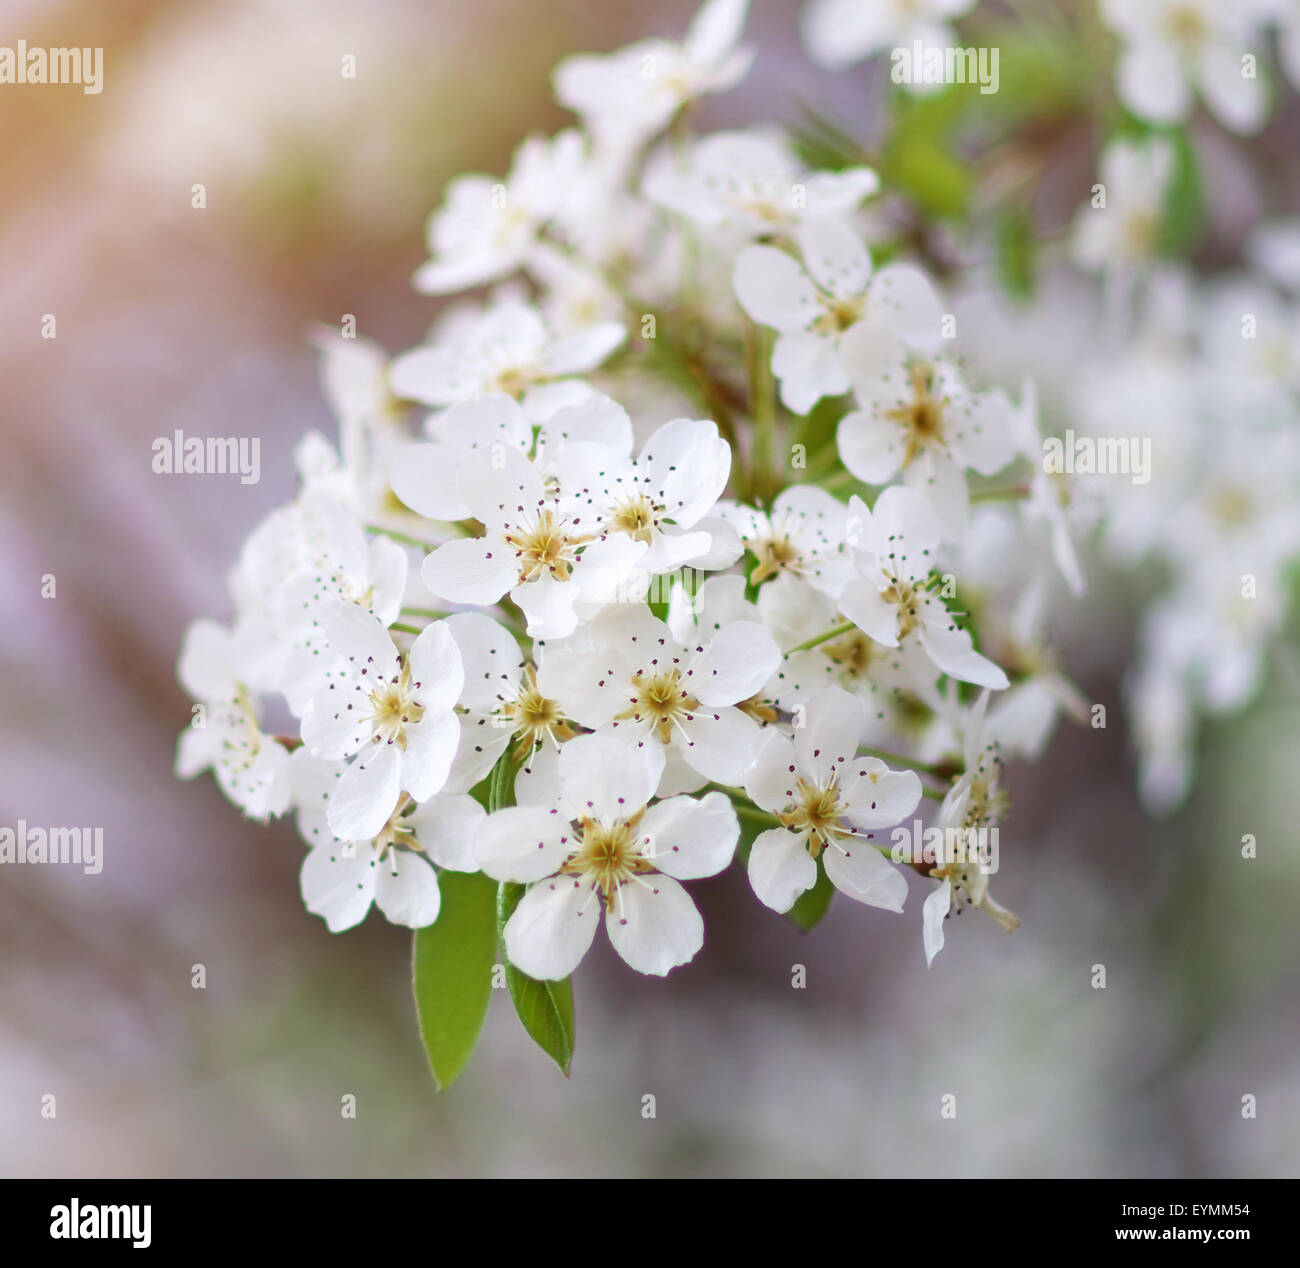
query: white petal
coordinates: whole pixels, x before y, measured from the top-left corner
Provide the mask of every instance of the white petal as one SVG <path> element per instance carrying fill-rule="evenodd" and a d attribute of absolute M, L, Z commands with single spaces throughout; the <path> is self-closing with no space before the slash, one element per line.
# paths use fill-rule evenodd
<path fill-rule="evenodd" d="M 882 856 L 870 843 L 849 838 L 842 838 L 825 848 L 822 855 L 827 874 L 836 888 L 855 900 L 875 907 L 901 912 L 907 895 L 907 883 L 901 872 Z"/>
<path fill-rule="evenodd" d="M 354 603 L 339 601 L 324 605 L 319 618 L 321 626 L 334 649 L 349 659 L 359 672 L 365 669 L 367 678 L 392 676 L 398 669 L 398 654 L 390 635 L 377 618 Z"/>
<path fill-rule="evenodd" d="M 677 796 L 658 802 L 647 811 L 639 826 L 639 841 L 650 841 L 645 852 L 660 872 L 681 880 L 695 879 L 719 874 L 731 862 L 739 835 L 739 824 L 734 807 L 725 795 L 715 791 L 700 799 L 684 796 Z"/>
<path fill-rule="evenodd" d="M 612 944 L 625 961 L 638 972 L 658 976 L 666 975 L 670 970 L 693 959 L 703 944 L 704 929 L 702 919 L 693 901 L 682 887 L 670 877 L 653 874 L 638 880 L 621 886 L 606 916 L 606 927 Z"/>
<path fill-rule="evenodd" d="M 556 877 L 536 883 L 527 891 L 503 931 L 506 952 L 510 962 L 526 974 L 538 980 L 557 980 L 570 976 L 590 947 L 598 922 L 600 903 L 591 886 L 566 877 Z"/>
<path fill-rule="evenodd" d="M 556 340 L 551 344 L 543 360 L 543 369 L 552 377 L 581 374 L 600 365 L 621 345 L 626 337 L 626 328 L 619 322 L 606 321 L 597 323 L 575 333 Z"/>
<path fill-rule="evenodd" d="M 473 513 L 490 531 L 516 525 L 526 516 L 532 517 L 544 503 L 542 476 L 532 462 L 514 447 L 506 446 L 499 449 L 478 450 L 462 459 L 456 469 L 460 494 Z"/>
<path fill-rule="evenodd" d="M 340 778 L 330 798 L 327 815 L 330 828 L 341 840 L 370 841 L 378 834 L 394 810 L 400 790 L 401 756 L 395 745 L 382 743 L 368 746 Z"/>
<path fill-rule="evenodd" d="M 432 593 L 448 602 L 488 605 L 495 604 L 518 580 L 518 567 L 512 551 L 501 538 L 493 536 L 474 539 L 456 539 L 445 543 L 425 558 L 421 571 L 422 580 Z"/>
<path fill-rule="evenodd" d="M 509 881 L 528 881 L 539 880 L 555 873 L 575 847 L 569 823 L 565 817 L 552 808 L 536 806 L 502 808 L 483 818 L 479 823 L 474 839 L 474 854 L 480 868 L 494 879 Z"/>
<path fill-rule="evenodd" d="M 868 291 L 867 318 L 884 326 L 911 348 L 923 351 L 933 351 L 940 343 L 942 336 L 943 308 L 932 282 L 918 267 L 906 264 L 891 264 L 881 269 L 872 280 Z"/>
<path fill-rule="evenodd" d="M 769 728 L 764 731 L 754 759 L 745 776 L 744 787 L 757 806 L 770 812 L 782 811 L 793 802 L 798 774 L 794 746 L 791 740 L 779 731 Z"/>
<path fill-rule="evenodd" d="M 1155 42 L 1125 49 L 1120 53 L 1116 67 L 1116 90 L 1123 103 L 1136 114 L 1149 122 L 1169 124 L 1180 122 L 1189 114 L 1192 102 L 1191 94 L 1175 49 L 1163 43 Z"/>
<path fill-rule="evenodd" d="M 425 708 L 449 708 L 459 699 L 464 683 L 464 670 L 458 646 L 445 621 L 436 621 L 427 626 L 415 639 L 408 653 L 408 659 L 414 695 Z"/>
<path fill-rule="evenodd" d="M 922 784 L 916 772 L 909 770 L 892 771 L 878 758 L 858 756 L 848 771 L 844 791 L 846 803 L 845 818 L 855 826 L 867 829 L 884 828 L 898 823 L 914 812 L 922 796 Z M 856 778 L 856 782 L 848 782 L 848 778 Z"/>
<path fill-rule="evenodd" d="M 465 794 L 441 794 L 433 797 L 418 805 L 406 818 L 405 822 L 428 857 L 441 868 L 471 873 L 480 869 L 474 850 L 475 836 L 486 814 L 482 806 L 475 798 Z"/>
<path fill-rule="evenodd" d="M 781 663 L 781 652 L 772 636 L 764 626 L 755 621 L 736 621 L 722 627 L 689 665 L 690 692 L 704 705 L 728 705 L 747 700 L 761 690 Z"/>
<path fill-rule="evenodd" d="M 861 295 L 865 289 L 871 273 L 871 260 L 860 237 L 847 221 L 834 217 L 818 217 L 806 220 L 797 235 L 807 269 L 817 284 L 836 298 L 846 299 Z"/>
<path fill-rule="evenodd" d="M 326 842 L 309 850 L 300 869 L 300 890 L 305 905 L 309 911 L 325 919 L 332 933 L 355 926 L 364 918 L 371 904 L 376 884 L 376 850 L 368 843 Z"/>
<path fill-rule="evenodd" d="M 405 729 L 407 747 L 401 756 L 401 784 L 416 801 L 424 801 L 443 787 L 455 756 L 460 737 L 460 718 L 449 709 L 436 709 L 427 712 L 418 723 L 408 724 Z"/>
<path fill-rule="evenodd" d="M 898 646 L 897 626 L 897 609 L 887 601 L 874 585 L 865 580 L 855 580 L 846 585 L 839 598 L 839 610 L 873 640 L 889 647 Z"/>
<path fill-rule="evenodd" d="M 959 680 L 999 690 L 1005 689 L 1009 683 L 1004 671 L 991 661 L 975 651 L 970 633 L 956 626 L 948 615 L 936 614 L 932 619 L 927 613 L 922 622 L 919 637 L 921 645 L 937 668 Z"/>
<path fill-rule="evenodd" d="M 837 429 L 837 447 L 845 467 L 857 478 L 869 484 L 882 484 L 893 478 L 902 464 L 906 448 L 902 429 L 896 423 L 862 411 L 854 411 L 844 416 Z"/>
<path fill-rule="evenodd" d="M 395 495 L 409 508 L 431 519 L 453 521 L 470 517 L 471 511 L 460 495 L 457 479 L 457 456 L 450 447 L 442 444 L 418 443 L 403 447 L 394 456 L 389 468 L 389 480 Z"/>
<path fill-rule="evenodd" d="M 927 965 L 932 964 L 933 960 L 945 944 L 944 923 L 949 913 L 951 905 L 951 884 L 946 878 L 938 887 L 928 895 L 923 906 L 923 939 Z"/>
<path fill-rule="evenodd" d="M 681 733 L 675 732 L 672 742 L 688 765 L 710 780 L 727 785 L 740 785 L 754 756 L 762 732 L 755 720 L 733 707 L 705 707 L 683 719 Z"/>
<path fill-rule="evenodd" d="M 187 628 L 178 665 L 178 675 L 182 684 L 193 698 L 204 701 L 223 700 L 235 695 L 236 683 L 231 657 L 231 633 L 214 621 L 204 619 L 195 622 Z"/>
<path fill-rule="evenodd" d="M 798 836 L 782 828 L 772 828 L 759 835 L 752 844 L 748 864 L 748 874 L 751 885 L 760 901 L 778 913 L 788 911 L 800 895 L 813 887 L 817 879 L 817 868 L 804 843 Z"/>
<path fill-rule="evenodd" d="M 656 790 L 663 769 L 664 757 L 661 745 L 649 745 L 639 748 L 604 734 L 579 736 L 562 746 L 559 761 L 560 778 L 568 803 L 584 814 L 607 822 L 630 817 L 647 805 Z"/>
<path fill-rule="evenodd" d="M 803 725 L 794 730 L 794 744 L 797 763 L 801 772 L 822 782 L 831 771 L 846 771 L 855 755 L 866 725 L 867 711 L 864 700 L 837 687 L 831 687 L 820 693 L 808 702 Z"/>
<path fill-rule="evenodd" d="M 464 673 L 464 683 L 459 702 L 467 708 L 490 713 L 500 708 L 503 697 L 511 696 L 521 680 L 524 658 L 514 637 L 497 621 L 482 613 L 457 613 L 447 618 L 445 624 L 454 639 L 459 650 Z"/>
<path fill-rule="evenodd" d="M 775 341 L 772 358 L 772 369 L 779 381 L 782 402 L 796 414 L 806 414 L 824 396 L 837 395 L 847 390 L 849 383 L 840 363 L 837 341 L 834 336 L 811 330 L 796 330 L 781 334 Z"/>
<path fill-rule="evenodd" d="M 784 252 L 768 246 L 751 246 L 741 252 L 734 265 L 733 282 L 740 305 L 753 320 L 781 331 L 791 331 L 805 328 L 815 320 L 820 310 L 816 290 L 797 261 Z"/>
<path fill-rule="evenodd" d="M 1207 103 L 1214 114 L 1226 127 L 1240 134 L 1252 134 L 1260 129 L 1267 118 L 1269 105 L 1268 89 L 1259 77 L 1247 78 L 1243 73 L 1242 57 L 1246 50 L 1217 42 L 1205 50 L 1201 64 L 1201 89 Z"/>
<path fill-rule="evenodd" d="M 375 885 L 375 903 L 392 923 L 415 929 L 423 928 L 436 922 L 440 907 L 440 893 L 435 869 L 416 852 L 391 850 L 386 858 L 378 864 Z"/>

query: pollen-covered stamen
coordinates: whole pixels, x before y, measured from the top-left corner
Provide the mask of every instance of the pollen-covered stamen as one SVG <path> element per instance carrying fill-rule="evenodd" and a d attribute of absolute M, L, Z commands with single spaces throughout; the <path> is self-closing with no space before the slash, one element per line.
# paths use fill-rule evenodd
<path fill-rule="evenodd" d="M 392 847 L 421 852 L 423 848 L 417 841 L 406 820 L 401 817 L 409 806 L 413 804 L 410 795 L 403 792 L 392 814 L 374 840 L 382 859 Z"/>
<path fill-rule="evenodd" d="M 537 745 L 546 738 L 555 744 L 572 738 L 576 733 L 570 723 L 565 719 L 558 703 L 542 694 L 538 688 L 535 666 L 527 664 L 516 696 L 502 705 L 501 713 L 513 723 L 513 733 L 515 737 L 514 756 L 516 760 L 521 760 L 532 752 Z"/>
<path fill-rule="evenodd" d="M 1009 796 L 999 787 L 1000 759 L 991 751 L 981 756 L 972 778 L 962 822 L 958 829 L 958 839 L 944 849 L 951 855 L 932 868 L 930 875 L 951 882 L 954 911 L 968 905 L 983 911 L 1008 933 L 1016 931 L 1021 920 L 1013 913 L 996 902 L 989 891 L 988 866 L 992 849 L 996 848 L 997 825 L 1010 809 Z"/>
<path fill-rule="evenodd" d="M 884 412 L 884 417 L 904 428 L 906 435 L 906 446 L 902 466 L 907 467 L 921 451 L 933 445 L 941 446 L 945 444 L 945 410 L 948 400 L 933 395 L 935 376 L 933 366 L 926 361 L 913 361 L 909 368 L 911 397 L 895 408 Z"/>
<path fill-rule="evenodd" d="M 519 565 L 519 585 L 547 575 L 561 581 L 568 581 L 577 558 L 578 548 L 593 539 L 590 535 L 572 535 L 566 521 L 548 509 L 540 511 L 533 523 L 524 522 L 503 535 L 506 541 L 515 550 Z"/>
<path fill-rule="evenodd" d="M 757 694 L 739 702 L 734 707 L 762 724 L 771 724 L 776 722 L 780 715 L 778 709 L 762 696 Z"/>
<path fill-rule="evenodd" d="M 915 630 L 920 622 L 920 609 L 922 604 L 928 601 L 921 590 L 911 582 L 896 578 L 881 593 L 885 601 L 897 607 L 897 635 L 900 641 Z"/>
<path fill-rule="evenodd" d="M 222 728 L 222 747 L 225 761 L 234 772 L 238 773 L 250 767 L 259 755 L 264 738 L 259 725 L 255 708 L 247 691 L 240 685 L 231 703 L 219 707 L 218 713 L 225 712 L 227 725 Z"/>
<path fill-rule="evenodd" d="M 666 745 L 670 740 L 673 728 L 700 708 L 700 703 L 682 686 L 680 670 L 673 668 L 647 676 L 638 670 L 632 679 L 633 693 L 631 706 L 616 716 L 616 721 L 634 720 L 639 722 L 648 718 L 652 722 L 652 732 Z"/>
<path fill-rule="evenodd" d="M 425 709 L 413 698 L 409 664 L 404 662 L 399 674 L 370 693 L 369 700 L 371 707 L 369 718 L 373 725 L 372 742 L 394 744 L 404 751 L 407 745 L 405 726 L 421 721 Z"/>
<path fill-rule="evenodd" d="M 784 826 L 799 835 L 807 837 L 807 849 L 815 860 L 825 846 L 835 844 L 837 837 L 855 835 L 854 830 L 843 825 L 841 817 L 844 804 L 841 799 L 836 778 L 833 774 L 826 785 L 813 784 L 800 777 L 797 782 L 792 803 L 778 816 Z"/>
<path fill-rule="evenodd" d="M 642 493 L 628 496 L 614 504 L 607 521 L 610 530 L 624 533 L 636 540 L 648 544 L 652 542 L 653 534 L 659 527 L 667 509 L 654 502 Z"/>
<path fill-rule="evenodd" d="M 589 819 L 580 820 L 580 844 L 561 869 L 562 874 L 584 878 L 599 890 L 608 904 L 621 886 L 638 876 L 655 870 L 643 851 L 646 840 L 638 836 L 638 828 L 643 812 L 639 812 L 631 818 L 610 823 Z"/>
<path fill-rule="evenodd" d="M 1209 28 L 1203 15 L 1194 4 L 1176 4 L 1167 9 L 1163 17 L 1163 27 L 1168 38 L 1182 53 L 1191 54 L 1198 50 L 1209 34 Z"/>
<path fill-rule="evenodd" d="M 837 298 L 829 295 L 820 296 L 824 311 L 813 324 L 812 329 L 824 333 L 842 333 L 860 321 L 865 307 L 864 297 Z"/>
<path fill-rule="evenodd" d="M 878 651 L 884 649 L 862 631 L 856 629 L 842 637 L 823 644 L 822 651 L 839 669 L 841 680 L 856 680 L 867 676 Z"/>
<path fill-rule="evenodd" d="M 748 544 L 759 562 L 750 579 L 754 585 L 786 571 L 796 571 L 801 554 L 788 535 L 776 533 L 770 536 L 757 539 Z"/>

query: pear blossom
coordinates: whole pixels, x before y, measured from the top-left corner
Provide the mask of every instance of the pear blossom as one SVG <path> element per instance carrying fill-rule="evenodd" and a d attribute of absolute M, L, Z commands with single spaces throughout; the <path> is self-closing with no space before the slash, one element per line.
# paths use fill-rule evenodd
<path fill-rule="evenodd" d="M 323 608 L 320 621 L 335 654 L 334 666 L 322 674 L 322 686 L 308 703 L 302 719 L 302 739 L 311 755 L 328 761 L 356 756 L 329 797 L 328 826 L 341 840 L 374 840 L 392 814 L 400 792 L 407 791 L 417 802 L 426 800 L 443 787 L 457 749 L 461 729 L 453 707 L 463 687 L 463 666 L 453 637 L 442 621 L 428 625 L 402 654 L 381 622 L 356 605 L 338 601 Z"/>
<path fill-rule="evenodd" d="M 1198 89 L 1210 110 L 1225 127 L 1242 134 L 1256 132 L 1265 122 L 1269 104 L 1266 84 L 1244 59 L 1260 52 L 1265 7 L 1255 0 L 1226 5 L 1219 0 L 1101 0 L 1100 15 L 1124 43 L 1115 70 L 1117 91 L 1122 103 L 1140 117 L 1154 124 L 1178 124 L 1191 114 L 1194 88 Z"/>
<path fill-rule="evenodd" d="M 621 533 L 605 535 L 598 520 L 579 504 L 549 496 L 538 468 L 517 450 L 508 447 L 494 453 L 472 452 L 457 468 L 459 494 L 485 529 L 483 536 L 447 541 L 425 559 L 421 573 L 430 591 L 450 602 L 483 606 L 495 604 L 507 593 L 525 611 L 530 637 L 564 639 L 613 597 L 648 549 L 646 543 Z"/>
<path fill-rule="evenodd" d="M 805 47 L 813 61 L 829 70 L 842 70 L 872 55 L 898 47 L 911 49 L 917 39 L 926 47 L 948 48 L 958 45 L 959 40 L 947 21 L 973 9 L 977 0 L 871 0 L 809 0 L 802 13 L 801 26 Z"/>
<path fill-rule="evenodd" d="M 560 751 L 557 793 L 553 803 L 500 809 L 482 820 L 473 842 L 482 871 L 499 880 L 525 883 L 529 886 L 502 932 L 507 957 L 523 972 L 541 981 L 569 977 L 592 944 L 602 907 L 609 940 L 621 957 L 636 971 L 659 977 L 694 958 L 704 940 L 703 920 L 680 882 L 715 875 L 730 863 L 740 833 L 736 814 L 726 796 L 715 791 L 700 799 L 678 796 L 650 804 L 663 772 L 664 752 L 656 746 L 634 748 L 606 735 L 591 735 L 571 740 Z"/>
<path fill-rule="evenodd" d="M 967 387 L 956 367 L 943 357 L 916 355 L 882 325 L 863 321 L 846 332 L 841 343 L 841 362 L 851 382 L 859 408 L 843 416 L 837 431 L 837 447 L 846 468 L 867 484 L 885 484 L 902 471 L 906 485 L 926 497 L 934 510 L 948 540 L 958 539 L 964 529 L 969 501 L 965 469 L 992 476 L 1016 456 L 1010 404 L 999 389 L 979 393 Z"/>
<path fill-rule="evenodd" d="M 601 443 L 568 443 L 555 457 L 555 467 L 575 498 L 590 507 L 605 534 L 623 534 L 647 547 L 637 566 L 650 575 L 671 572 L 685 565 L 718 567 L 730 565 L 740 553 L 739 542 L 719 524 L 717 550 L 713 535 L 701 524 L 712 511 L 731 474 L 731 447 L 720 437 L 713 421 L 681 418 L 657 428 L 634 460 Z"/>
<path fill-rule="evenodd" d="M 445 622 L 460 651 L 466 680 L 457 708 L 461 718 L 461 743 L 446 785 L 449 790 L 467 790 L 486 777 L 508 746 L 523 769 L 517 777 L 516 795 L 522 799 L 526 778 L 536 766 L 549 772 L 560 745 L 577 734 L 558 702 L 543 695 L 538 685 L 536 665 L 526 659 L 513 635 L 487 614 L 468 612 L 449 615 Z"/>
<path fill-rule="evenodd" d="M 851 382 L 839 355 L 844 334 L 865 320 L 883 327 L 910 348 L 920 352 L 932 351 L 940 340 L 942 313 L 935 290 L 922 272 L 908 264 L 888 265 L 873 276 L 871 258 L 857 233 L 848 223 L 833 216 L 806 221 L 796 232 L 803 263 L 774 246 L 748 246 L 736 259 L 733 281 L 739 304 L 754 321 L 779 331 L 772 353 L 772 370 L 780 382 L 781 400 L 796 414 L 805 414 L 823 397 L 847 392 Z"/>
<path fill-rule="evenodd" d="M 584 141 L 576 130 L 568 129 L 551 138 L 531 136 L 516 149 L 509 174 L 503 182 L 481 175 L 460 176 L 448 185 L 443 205 L 430 216 L 426 233 L 431 259 L 418 269 L 412 282 L 416 290 L 430 294 L 447 294 L 497 280 L 528 264 L 538 235 L 572 189 L 584 161 Z"/>
<path fill-rule="evenodd" d="M 671 788 L 691 790 L 710 780 L 730 785 L 740 784 L 760 737 L 760 724 L 744 707 L 767 682 L 780 661 L 780 651 L 769 633 L 755 621 L 736 621 L 723 626 L 710 636 L 701 631 L 696 642 L 679 643 L 667 625 L 653 616 L 645 605 L 632 603 L 610 607 L 589 625 L 590 649 L 550 648 L 537 674 L 542 693 L 558 701 L 567 717 L 592 730 L 604 730 L 636 748 L 667 749 L 674 760 L 669 770 Z"/>
<path fill-rule="evenodd" d="M 501 300 L 457 321 L 437 343 L 409 351 L 394 359 L 390 371 L 391 388 L 402 397 L 435 406 L 448 406 L 484 393 L 501 392 L 516 397 L 534 385 L 577 376 L 598 367 L 624 340 L 626 331 L 619 322 L 602 321 L 570 334 L 555 336 L 535 308 L 516 300 Z"/>
<path fill-rule="evenodd" d="M 1073 257 L 1082 268 L 1091 271 L 1142 269 L 1155 255 L 1165 215 L 1165 203 L 1174 169 L 1175 154 L 1172 144 L 1164 137 L 1154 136 L 1137 140 L 1121 137 L 1107 143 L 1099 158 L 1099 182 L 1106 201 L 1085 203 L 1076 213 L 1071 244 Z"/>
<path fill-rule="evenodd" d="M 816 884 L 819 858 L 833 886 L 858 902 L 901 912 L 907 891 L 906 881 L 874 845 L 874 831 L 894 825 L 914 811 L 921 797 L 921 782 L 914 771 L 891 771 L 881 759 L 857 754 L 866 721 L 866 705 L 858 698 L 831 686 L 808 700 L 803 725 L 794 729 L 793 740 L 775 729 L 766 732 L 743 786 L 758 807 L 777 815 L 783 825 L 766 830 L 753 841 L 748 864 L 749 881 L 761 902 L 779 912 L 787 911 L 801 894 Z"/>
<path fill-rule="evenodd" d="M 300 870 L 301 894 L 308 910 L 324 918 L 331 932 L 338 932 L 360 923 L 374 903 L 392 923 L 419 929 L 435 922 L 441 902 L 435 865 L 460 872 L 478 870 L 471 843 L 485 810 L 468 795 L 438 794 L 417 805 L 403 792 L 388 818 L 371 840 L 339 840 L 329 826 L 327 808 L 338 784 L 348 769 L 344 762 L 318 760 L 302 747 L 291 756 L 290 771 L 299 831 L 310 847 Z"/>
<path fill-rule="evenodd" d="M 649 199 L 699 224 L 713 228 L 732 228 L 751 238 L 792 230 L 809 217 L 846 217 L 879 188 L 879 176 L 869 167 L 854 167 L 835 172 L 804 172 L 783 138 L 751 132 L 716 132 L 699 140 L 692 149 L 689 165 L 684 172 L 677 156 L 665 148 L 648 167 L 643 190 Z"/>
<path fill-rule="evenodd" d="M 291 797 L 288 773 L 289 754 L 285 747 L 260 731 L 257 697 L 239 680 L 243 637 L 209 620 L 198 620 L 187 629 L 177 671 L 183 686 L 202 706 L 178 741 L 175 772 L 182 778 L 191 778 L 210 766 L 223 793 L 249 816 L 261 820 L 287 811 Z"/>
<path fill-rule="evenodd" d="M 696 12 L 681 43 L 660 39 L 644 39 L 607 55 L 574 55 L 557 65 L 553 78 L 556 100 L 579 115 L 590 133 L 614 144 L 635 145 L 661 130 L 683 106 L 703 95 L 727 90 L 743 79 L 753 61 L 754 50 L 738 45 L 750 0 L 708 0 Z"/>
<path fill-rule="evenodd" d="M 800 577 L 822 590 L 836 594 L 852 573 L 852 562 L 845 550 L 847 515 L 846 506 L 824 490 L 812 485 L 793 485 L 777 496 L 768 512 L 741 503 L 721 502 L 717 514 L 735 530 L 745 550 L 756 561 L 749 571 L 749 583 L 756 585 L 785 574 Z"/>
<path fill-rule="evenodd" d="M 933 556 L 940 540 L 939 525 L 926 501 L 907 487 L 890 486 L 881 495 L 871 511 L 856 497 L 851 500 L 849 532 L 859 554 L 860 575 L 848 583 L 838 598 L 840 611 L 877 642 L 893 647 L 914 639 L 938 670 L 960 680 L 1003 690 L 1009 682 L 1003 670 L 975 651 L 970 633 L 957 625 L 932 579 Z"/>
<path fill-rule="evenodd" d="M 985 912 L 1009 934 L 1019 928 L 1020 920 L 992 899 L 989 889 L 989 837 L 1006 809 L 1007 799 L 1000 787 L 1001 761 L 995 744 L 984 742 L 984 720 L 989 698 L 986 690 L 972 708 L 964 729 L 963 773 L 946 795 L 934 820 L 942 843 L 936 851 L 939 856 L 929 867 L 929 875 L 939 883 L 922 904 L 923 940 L 928 966 L 945 944 L 944 922 L 953 911 L 969 905 Z"/>

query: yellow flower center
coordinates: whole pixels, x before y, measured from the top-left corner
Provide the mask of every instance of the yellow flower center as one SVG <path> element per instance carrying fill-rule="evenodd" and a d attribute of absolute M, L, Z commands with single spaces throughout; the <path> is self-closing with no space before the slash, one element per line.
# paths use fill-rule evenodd
<path fill-rule="evenodd" d="M 903 427 L 906 433 L 906 448 L 903 461 L 905 468 L 924 449 L 932 445 L 942 446 L 945 442 L 944 431 L 946 398 L 938 398 L 933 395 L 935 377 L 933 367 L 929 363 L 917 361 L 912 363 L 909 370 L 911 397 L 898 407 L 885 412 L 885 417 Z"/>
<path fill-rule="evenodd" d="M 650 719 L 653 733 L 665 744 L 671 739 L 672 728 L 700 707 L 698 702 L 681 686 L 680 671 L 675 668 L 650 675 L 643 675 L 639 670 L 632 678 L 633 694 L 631 707 L 617 715 L 617 720 L 637 720 Z"/>
<path fill-rule="evenodd" d="M 581 820 L 579 845 L 561 869 L 562 874 L 583 877 L 599 888 L 608 904 L 618 888 L 637 875 L 654 871 L 652 863 L 640 853 L 637 841 L 637 827 L 642 817 L 639 813 L 629 820 L 607 823 L 589 819 Z"/>
<path fill-rule="evenodd" d="M 522 524 L 504 535 L 506 542 L 515 549 L 519 565 L 519 584 L 532 581 L 546 574 L 560 581 L 568 581 L 577 558 L 578 547 L 592 540 L 591 536 L 570 535 L 566 522 L 549 510 L 542 510 L 532 525 Z"/>

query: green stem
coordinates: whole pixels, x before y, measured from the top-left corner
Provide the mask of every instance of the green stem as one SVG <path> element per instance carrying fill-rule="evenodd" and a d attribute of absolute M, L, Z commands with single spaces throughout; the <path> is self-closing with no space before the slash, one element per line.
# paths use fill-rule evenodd
<path fill-rule="evenodd" d="M 423 632 L 424 627 L 420 627 L 394 622 L 389 627 L 390 630 L 417 635 Z"/>
<path fill-rule="evenodd" d="M 942 767 L 937 764 L 923 763 L 899 754 L 873 747 L 861 746 L 858 750 L 860 754 L 872 756 L 891 764 L 909 767 L 941 779 L 945 777 Z"/>
<path fill-rule="evenodd" d="M 791 648 L 784 654 L 788 657 L 796 652 L 810 649 L 848 633 L 856 628 L 855 624 L 851 621 L 844 621 L 826 631 Z"/>
<path fill-rule="evenodd" d="M 1008 489 L 992 490 L 970 493 L 970 502 L 991 502 L 1028 499 L 1031 495 L 1031 490 L 1025 486 L 1018 486 Z"/>
<path fill-rule="evenodd" d="M 436 548 L 436 544 L 425 540 L 416 538 L 388 528 L 372 524 L 366 524 L 366 529 L 371 532 L 387 536 L 401 543 L 418 547 L 427 550 L 432 550 Z"/>
<path fill-rule="evenodd" d="M 771 367 L 772 335 L 768 329 L 747 322 L 751 408 L 755 424 L 755 437 L 751 455 L 749 482 L 751 492 L 762 501 L 771 495 L 778 482 L 774 466 L 776 417 L 775 383 Z"/>
<path fill-rule="evenodd" d="M 402 608 L 400 615 L 435 620 L 443 619 L 449 615 L 448 613 L 424 608 Z"/>

